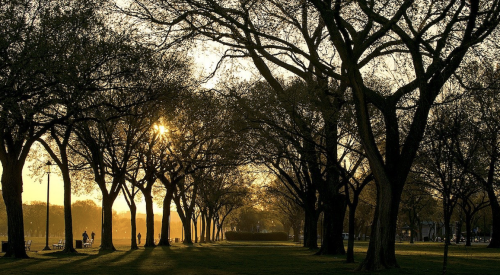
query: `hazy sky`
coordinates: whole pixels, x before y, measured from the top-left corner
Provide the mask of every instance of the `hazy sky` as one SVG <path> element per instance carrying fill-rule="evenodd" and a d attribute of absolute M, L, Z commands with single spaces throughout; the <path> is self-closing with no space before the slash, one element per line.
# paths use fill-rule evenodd
<path fill-rule="evenodd" d="M 23 203 L 27 203 L 33 201 L 39 201 L 46 202 L 47 198 L 47 175 L 45 174 L 41 184 L 40 184 L 38 180 L 33 179 L 29 176 L 28 165 L 25 165 L 23 172 L 23 195 L 22 193 Z M 63 180 L 56 174 L 51 172 L 50 179 L 50 204 L 63 205 Z M 112 208 L 118 212 L 128 212 L 129 210 L 128 206 L 122 196 L 118 196 Z M 95 201 L 97 205 L 101 206 L 101 202 L 98 198 L 98 191 L 94 191 L 94 193 L 83 196 L 78 196 L 72 195 L 72 202 L 79 200 L 84 200 L 91 199 Z M 145 213 L 145 204 L 143 201 L 137 204 L 138 213 Z M 154 203 L 154 212 L 157 214 L 161 214 L 161 209 Z M 3 171 L 0 165 L 0 175 Z"/>

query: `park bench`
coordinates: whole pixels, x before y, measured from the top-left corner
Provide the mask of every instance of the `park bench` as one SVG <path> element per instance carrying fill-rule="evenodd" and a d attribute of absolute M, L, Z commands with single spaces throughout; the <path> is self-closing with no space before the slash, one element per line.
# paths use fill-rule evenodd
<path fill-rule="evenodd" d="M 58 243 L 54 244 L 53 243 L 53 247 L 54 249 L 59 248 L 57 249 L 62 248 L 62 244 L 63 240 L 61 239 L 59 239 Z"/>
<path fill-rule="evenodd" d="M 65 248 L 65 239 L 63 239 L 62 242 L 58 247 L 58 248 L 63 249 Z"/>
<path fill-rule="evenodd" d="M 30 251 L 31 243 L 32 245 L 32 240 L 28 240 L 25 244 L 25 250 Z"/>
<path fill-rule="evenodd" d="M 83 244 L 84 248 L 88 247 L 92 247 L 93 239 L 88 239 L 86 240 L 88 241 Z"/>

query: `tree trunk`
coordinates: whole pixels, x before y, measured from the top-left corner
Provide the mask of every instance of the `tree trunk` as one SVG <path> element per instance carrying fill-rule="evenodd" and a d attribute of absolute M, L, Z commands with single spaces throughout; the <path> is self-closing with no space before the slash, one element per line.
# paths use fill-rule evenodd
<path fill-rule="evenodd" d="M 409 210 L 410 229 L 410 243 L 412 244 L 414 243 L 415 227 L 415 217 L 414 217 L 412 209 Z"/>
<path fill-rule="evenodd" d="M 218 224 L 216 227 L 217 231 L 215 239 L 218 241 L 221 241 L 220 235 L 221 231 L 221 228 Z"/>
<path fill-rule="evenodd" d="M 215 237 L 216 229 L 216 221 L 214 218 L 212 221 L 212 240 L 213 242 L 217 241 Z"/>
<path fill-rule="evenodd" d="M 343 100 L 336 95 L 333 100 L 328 96 L 321 99 L 328 106 L 333 105 L 329 108 L 325 106 L 328 111 L 322 114 L 325 120 L 326 150 L 327 159 L 326 172 L 326 179 L 317 191 L 324 193 L 319 195 L 324 207 L 324 217 L 321 249 L 316 253 L 319 255 L 344 255 L 345 251 L 342 234 L 347 202 L 345 195 L 338 193 L 343 184 L 340 180 L 339 169 L 336 168 L 338 160 L 338 115 L 332 116 L 331 112 L 338 114 L 341 108 Z M 327 82 L 318 79 L 320 85 L 325 91 L 324 95 L 330 95 Z"/>
<path fill-rule="evenodd" d="M 355 218 L 355 214 L 357 206 L 357 199 L 355 199 L 355 200 L 349 207 L 349 225 L 348 234 L 349 232 L 348 240 L 348 244 L 346 260 L 347 263 L 354 263 L 354 246 Z"/>
<path fill-rule="evenodd" d="M 184 229 L 184 238 L 183 243 L 188 244 L 192 244 L 191 231 L 191 224 L 192 210 L 190 209 L 183 211 L 180 202 L 180 198 L 178 197 L 173 199 L 177 207 L 177 212 L 181 220 L 183 229 Z"/>
<path fill-rule="evenodd" d="M 132 200 L 132 202 L 129 208 L 130 208 L 131 229 L 131 250 L 135 250 L 138 249 L 137 241 L 136 236 L 137 232 L 136 225 L 136 216 L 137 208 L 134 202 Z"/>
<path fill-rule="evenodd" d="M 146 238 L 144 246 L 147 247 L 154 247 L 156 246 L 154 242 L 154 217 L 153 202 L 153 198 L 151 194 L 151 188 L 146 188 L 143 194 L 144 194 L 146 209 L 146 227 L 147 231 L 146 234 Z"/>
<path fill-rule="evenodd" d="M 13 164 L 7 165 L 2 162 L 3 166 L 2 181 L 1 179 L 3 193 L 2 193 L 6 207 L 8 230 L 8 249 L 4 257 L 29 258 L 25 250 L 24 227 L 22 203 L 22 188 L 23 184 L 22 179 L 22 164 Z"/>
<path fill-rule="evenodd" d="M 72 223 L 71 200 L 71 182 L 68 170 L 66 168 L 65 171 L 62 171 L 63 180 L 64 188 L 64 208 L 65 230 L 65 243 L 64 252 L 69 253 L 75 253 L 76 251 L 73 245 L 73 230 Z"/>
<path fill-rule="evenodd" d="M 491 141 L 491 149 L 492 153 L 489 165 L 487 180 L 482 179 L 483 186 L 487 193 L 490 204 L 491 211 L 492 215 L 492 226 L 491 239 L 489 244 L 486 248 L 500 248 L 500 207 L 496 192 L 495 193 L 494 183 L 496 176 L 496 170 L 498 159 L 497 150 L 497 135 L 495 131 L 494 136 Z"/>
<path fill-rule="evenodd" d="M 210 234 L 211 230 L 211 226 L 212 216 L 213 215 L 211 210 L 208 210 L 208 215 L 206 217 L 206 227 L 205 238 L 206 236 L 205 242 L 210 242 L 211 240 Z"/>
<path fill-rule="evenodd" d="M 300 226 L 301 225 L 297 224 L 293 226 L 292 226 L 294 237 L 293 235 L 293 240 L 294 242 L 298 242 L 300 241 L 299 237 L 300 233 Z"/>
<path fill-rule="evenodd" d="M 396 225 L 397 217 L 401 195 L 401 191 L 393 187 L 389 183 L 378 184 L 377 200 L 371 232 L 369 245 L 366 257 L 357 269 L 360 270 L 369 270 L 369 271 L 399 267 L 396 260 L 395 253 L 395 247 Z"/>
<path fill-rule="evenodd" d="M 304 233 L 304 247 L 306 247 L 310 249 L 316 249 L 318 248 L 317 241 L 317 226 L 318 218 L 319 214 L 317 212 L 314 208 L 316 207 L 312 206 L 305 210 Z"/>
<path fill-rule="evenodd" d="M 321 248 L 317 254 L 320 255 L 344 255 L 345 251 L 342 234 L 343 232 L 343 224 L 345 216 L 346 206 L 346 199 L 344 195 L 340 194 L 337 194 L 328 199 L 327 203 L 324 199 L 324 212 L 323 235 L 323 240 Z"/>
<path fill-rule="evenodd" d="M 173 192 L 168 192 L 167 188 L 167 192 L 163 201 L 163 214 L 162 221 L 161 234 L 160 239 L 158 245 L 161 246 L 170 246 L 169 238 L 170 214 L 170 206 L 173 196 Z"/>
<path fill-rule="evenodd" d="M 472 216 L 470 213 L 466 213 L 466 221 L 465 219 L 466 225 L 466 242 L 465 246 L 471 246 L 472 232 L 472 224 L 471 226 L 472 220 Z"/>
<path fill-rule="evenodd" d="M 205 222 L 206 220 L 206 216 L 205 211 L 202 211 L 200 216 L 201 218 L 201 227 L 200 238 L 200 242 L 202 243 L 206 242 L 205 239 L 205 230 L 206 226 Z"/>
<path fill-rule="evenodd" d="M 193 244 L 192 240 L 191 229 L 191 219 L 190 217 L 186 217 L 182 222 L 184 230 L 184 236 L 185 238 L 183 242 L 185 243 L 183 244 L 189 244 L 189 245 Z"/>
<path fill-rule="evenodd" d="M 102 227 L 102 233 L 101 246 L 100 250 L 107 251 L 114 251 L 116 250 L 113 244 L 112 235 L 113 237 L 112 217 L 112 213 L 113 199 L 108 195 L 103 194 L 102 207 L 103 214 L 102 221 L 103 222 Z"/>
<path fill-rule="evenodd" d="M 195 219 L 193 220 L 192 220 L 194 227 L 193 225 L 194 231 L 195 243 L 198 243 L 198 234 L 197 230 L 198 232 L 197 227 L 198 229 L 197 224 L 197 220 L 199 219 Z"/>
<path fill-rule="evenodd" d="M 287 234 L 287 238 L 290 234 L 290 229 L 292 229 L 292 226 L 288 223 L 287 222 L 285 226 L 285 223 L 282 222 L 284 228 L 284 232 Z"/>
<path fill-rule="evenodd" d="M 492 215 L 492 229 L 491 240 L 488 246 L 486 247 L 491 248 L 500 248 L 500 206 L 497 198 L 493 189 L 494 188 L 487 188 L 487 191 L 490 202 L 490 206 Z"/>
<path fill-rule="evenodd" d="M 458 244 L 460 243 L 461 235 L 461 221 L 459 221 L 456 225 L 456 234 L 455 243 Z"/>
<path fill-rule="evenodd" d="M 451 217 L 452 209 L 450 209 L 449 200 L 449 198 L 443 200 L 444 217 L 445 237 L 445 245 L 444 250 L 443 261 L 442 274 L 444 275 L 447 273 L 448 255 L 449 246 L 451 243 L 451 234 L 450 221 Z M 449 196 L 447 193 L 445 196 Z"/>

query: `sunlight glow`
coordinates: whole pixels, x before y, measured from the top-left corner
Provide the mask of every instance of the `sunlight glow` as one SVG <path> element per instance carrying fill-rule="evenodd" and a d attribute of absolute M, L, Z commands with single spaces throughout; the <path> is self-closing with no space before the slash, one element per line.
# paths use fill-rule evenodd
<path fill-rule="evenodd" d="M 160 134 L 164 134 L 168 132 L 168 130 L 165 126 L 161 125 L 154 125 L 154 129 L 160 133 Z"/>

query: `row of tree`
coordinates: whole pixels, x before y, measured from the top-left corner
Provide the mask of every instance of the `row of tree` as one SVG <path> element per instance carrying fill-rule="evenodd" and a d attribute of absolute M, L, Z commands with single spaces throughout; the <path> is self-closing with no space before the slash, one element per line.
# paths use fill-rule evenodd
<path fill-rule="evenodd" d="M 134 0 L 130 7 L 123 7 L 126 13 L 155 26 L 175 26 L 176 31 L 219 43 L 227 48 L 225 57 L 249 59 L 265 82 L 252 85 L 252 93 L 245 87 L 232 87 L 250 129 L 260 132 L 262 140 L 256 148 L 264 159 L 258 158 L 276 172 L 305 212 L 305 244 L 314 248 L 317 216 L 322 212 L 325 218 L 325 233 L 320 253 L 343 253 L 342 224 L 346 205 L 354 211 L 360 188 L 372 180 L 376 183 L 377 196 L 367 256 L 360 266 L 359 270 L 373 270 L 398 266 L 395 255 L 395 240 L 398 216 L 402 195 L 424 141 L 427 125 L 435 103 L 445 103 L 445 87 L 455 75 L 463 72 L 463 62 L 479 56 L 484 60 L 495 54 L 500 18 L 500 4 L 496 1 L 324 1 L 320 0 L 300 1 L 208 1 L 192 0 L 176 1 L 174 5 L 159 1 Z M 491 246 L 498 246 L 500 228 L 495 226 Z M 285 73 L 294 77 L 296 81 L 284 81 L 280 78 Z M 346 196 L 347 185 L 351 185 L 356 189 Z M 449 201 L 445 194 L 442 201 Z"/>
<path fill-rule="evenodd" d="M 362 193 L 371 182 L 376 184 L 369 191 L 375 195 L 368 253 L 358 269 L 363 270 L 397 267 L 395 252 L 396 230 L 403 192 L 417 185 L 442 201 L 445 225 L 449 224 L 455 203 L 461 203 L 467 210 L 469 198 L 476 202 L 482 191 L 488 199 L 493 217 L 493 236 L 490 247 L 500 247 L 499 207 L 496 192 L 497 144 L 495 123 L 496 85 L 496 68 L 474 66 L 476 57 L 485 60 L 495 55 L 500 17 L 500 3 L 472 1 L 286 1 L 212 1 L 184 0 L 174 2 L 134 0 L 123 6 L 107 6 L 105 2 L 67 1 L 66 5 L 47 0 L 36 10 L 29 1 L 11 1 L 2 6 L 3 39 L 1 88 L 7 96 L 1 98 L 2 141 L 4 146 L 0 153 L 3 168 L 2 185 L 8 215 L 10 255 L 24 257 L 21 196 L 22 188 L 21 171 L 34 143 L 40 143 L 59 167 L 65 183 L 65 215 L 66 243 L 71 243 L 71 187 L 77 183 L 80 190 L 97 187 L 102 193 L 103 229 L 101 248 L 112 250 L 112 206 L 119 193 L 125 194 L 131 210 L 132 248 L 135 248 L 135 199 L 140 190 L 147 206 L 147 228 L 146 245 L 154 245 L 152 202 L 154 193 L 163 200 L 163 217 L 160 244 L 167 245 L 170 204 L 174 203 L 183 223 L 187 241 L 191 240 L 190 223 L 201 217 L 203 241 L 209 241 L 216 224 L 219 229 L 229 214 L 244 203 L 249 184 L 255 180 L 248 167 L 266 167 L 277 179 L 269 189 L 289 200 L 272 203 L 292 215 L 304 215 L 304 246 L 317 248 L 318 217 L 323 216 L 323 239 L 319 254 L 344 254 L 343 225 L 348 207 L 350 228 L 355 228 L 356 208 L 363 208 Z M 193 78 L 185 45 L 208 40 L 218 43 L 226 50 L 218 66 L 227 58 L 249 60 L 259 79 L 243 82 L 226 76 L 215 89 L 204 91 Z M 349 261 L 353 260 L 354 234 L 350 234 L 347 252 Z M 282 221 L 293 228 L 298 223 Z"/>
<path fill-rule="evenodd" d="M 77 201 L 72 204 L 72 214 L 74 215 L 73 224 L 73 233 L 79 239 L 84 231 L 88 231 L 88 235 L 94 232 L 98 239 L 101 232 L 101 207 L 91 200 Z M 23 204 L 24 222 L 25 234 L 27 238 L 38 237 L 44 237 L 46 234 L 46 202 L 34 201 L 28 204 Z M 64 237 L 65 233 L 64 218 L 64 210 L 63 206 L 55 205 L 50 205 L 49 210 L 49 231 L 50 237 Z M 126 215 L 121 215 L 114 211 L 113 229 L 115 228 L 115 238 L 130 238 L 130 218 Z M 146 226 L 145 217 L 137 217 L 138 229 L 139 232 L 146 232 Z M 7 219 L 0 219 L 0 235 L 7 236 Z M 175 236 L 181 236 L 181 227 L 173 229 Z M 4 207 L 0 207 L 0 217 L 6 217 L 6 212 Z M 155 228 L 158 233 L 161 226 L 160 219 L 155 222 Z M 3 198 L 0 197 L 0 205 L 4 205 Z M 176 223 L 180 224 L 177 218 Z"/>
<path fill-rule="evenodd" d="M 24 226 L 22 200 L 22 171 L 28 158 L 35 162 L 33 172 L 40 176 L 48 159 L 57 165 L 64 183 L 65 252 L 74 252 L 71 193 L 99 189 L 102 202 L 102 225 L 101 250 L 113 250 L 113 203 L 120 193 L 124 194 L 130 207 L 131 219 L 131 247 L 136 248 L 136 201 L 139 191 L 146 203 L 147 223 L 146 246 L 154 246 L 153 192 L 162 198 L 164 207 L 160 244 L 168 246 L 170 205 L 174 202 L 183 224 L 187 242 L 191 242 L 190 221 L 202 216 L 202 235 L 208 242 L 211 238 L 211 221 L 222 224 L 224 218 L 243 201 L 250 178 L 241 181 L 243 172 L 238 169 L 238 158 L 239 151 L 226 127 L 230 121 L 216 96 L 194 90 L 198 85 L 192 76 L 190 62 L 180 43 L 174 48 L 165 47 L 161 50 L 151 47 L 146 36 L 140 36 L 134 26 L 123 28 L 118 26 L 129 23 L 113 11 L 106 1 L 53 1 L 47 0 L 36 4 L 31 1 L 2 1 L 2 61 L 1 88 L 4 95 L 1 100 L 2 148 L 0 155 L 3 167 L 2 190 L 7 212 L 9 247 L 6 257 L 27 257 L 24 247 Z"/>

